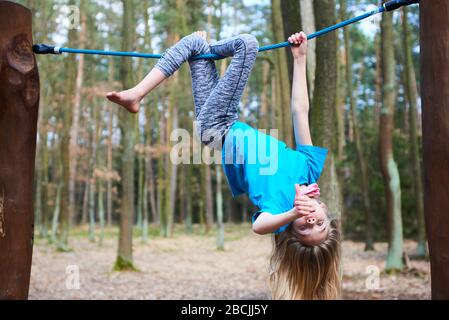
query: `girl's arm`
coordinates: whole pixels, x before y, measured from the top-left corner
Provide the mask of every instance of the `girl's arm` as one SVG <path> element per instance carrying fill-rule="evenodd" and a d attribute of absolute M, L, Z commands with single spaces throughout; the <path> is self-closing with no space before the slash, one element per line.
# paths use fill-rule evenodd
<path fill-rule="evenodd" d="M 286 212 L 279 214 L 273 214 L 266 212 L 262 212 L 253 224 L 252 228 L 255 233 L 262 235 L 275 232 L 277 230 L 281 227 L 292 222 L 299 217 L 294 208 Z"/>
<path fill-rule="evenodd" d="M 310 132 L 308 115 L 309 113 L 309 101 L 306 74 L 307 35 L 303 32 L 292 35 L 289 39 L 289 42 L 293 43 L 292 52 L 294 59 L 294 68 L 291 106 L 296 144 L 299 145 L 312 145 L 312 141 Z"/>
<path fill-rule="evenodd" d="M 296 193 L 294 207 L 290 210 L 286 212 L 278 214 L 272 214 L 268 212 L 263 212 L 258 216 L 256 220 L 253 224 L 252 228 L 254 232 L 261 235 L 275 232 L 277 230 L 281 227 L 292 222 L 297 219 L 307 219 L 308 215 L 313 212 L 315 209 L 309 197 L 301 195 L 301 190 L 299 185 L 295 184 Z"/>

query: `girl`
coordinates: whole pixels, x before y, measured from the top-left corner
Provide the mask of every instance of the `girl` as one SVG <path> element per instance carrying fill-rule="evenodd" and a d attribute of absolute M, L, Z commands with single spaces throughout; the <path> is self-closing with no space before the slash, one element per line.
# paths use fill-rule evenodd
<path fill-rule="evenodd" d="M 138 112 L 140 101 L 151 91 L 188 61 L 190 66 L 198 135 L 203 143 L 213 148 L 222 150 L 223 165 L 233 196 L 245 193 L 260 210 L 253 215 L 253 231 L 259 234 L 275 233 L 273 251 L 270 261 L 270 286 L 273 299 L 334 299 L 339 296 L 340 288 L 339 263 L 340 254 L 338 229 L 336 221 L 330 219 L 326 205 L 316 199 L 319 189 L 314 184 L 320 177 L 328 150 L 313 146 L 309 129 L 308 117 L 309 107 L 306 78 L 307 37 L 303 32 L 292 35 L 289 39 L 294 60 L 294 71 L 292 97 L 292 113 L 297 150 L 290 149 L 282 142 L 269 135 L 264 134 L 238 120 L 238 110 L 239 102 L 258 53 L 258 43 L 254 36 L 244 34 L 211 44 L 206 41 L 206 32 L 196 32 L 184 38 L 166 51 L 150 73 L 135 87 L 126 91 L 108 93 L 107 98 L 134 113 Z M 192 56 L 211 53 L 233 58 L 224 76 L 220 79 L 214 61 L 205 59 L 189 61 Z M 306 185 L 311 185 L 312 190 L 304 189 Z"/>

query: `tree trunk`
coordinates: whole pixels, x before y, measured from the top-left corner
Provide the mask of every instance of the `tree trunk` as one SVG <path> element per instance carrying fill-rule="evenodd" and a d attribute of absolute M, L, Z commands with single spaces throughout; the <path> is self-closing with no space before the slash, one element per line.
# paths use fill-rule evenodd
<path fill-rule="evenodd" d="M 375 104 L 373 118 L 373 123 L 374 127 L 379 127 L 380 123 L 380 113 L 382 102 L 382 67 L 381 63 L 382 59 L 381 52 L 381 36 L 380 32 L 376 34 L 375 40 L 376 56 L 376 65 L 375 88 L 375 95 L 376 99 Z"/>
<path fill-rule="evenodd" d="M 105 219 L 104 204 L 104 193 L 101 184 L 101 180 L 98 180 L 98 191 L 97 195 L 98 197 L 97 201 L 98 203 L 98 210 L 99 230 L 99 246 L 103 246 L 104 234 Z"/>
<path fill-rule="evenodd" d="M 69 55 L 66 59 L 66 80 L 65 103 L 61 106 L 63 117 L 63 125 L 60 132 L 61 148 L 60 157 L 62 173 L 61 171 L 62 186 L 60 200 L 60 213 L 58 226 L 57 241 L 56 245 L 59 251 L 70 251 L 68 240 L 69 238 L 70 221 L 72 209 L 70 206 L 70 198 L 69 193 L 71 156 L 70 149 L 70 131 L 73 119 L 72 112 L 76 82 L 76 55 Z M 68 43 L 76 43 L 77 36 L 77 32 L 74 28 L 68 31 Z M 70 0 L 68 5 L 74 5 L 76 4 L 74 0 Z"/>
<path fill-rule="evenodd" d="M 302 28 L 305 33 L 309 35 L 316 32 L 315 23 L 315 19 L 313 7 L 313 0 L 300 0 L 300 8 L 301 16 Z M 313 102 L 314 90 L 315 79 L 316 61 L 316 41 L 311 41 L 308 43 L 307 62 L 307 79 L 309 94 L 309 99 Z"/>
<path fill-rule="evenodd" d="M 49 207 L 48 203 L 49 199 L 48 195 L 49 183 L 49 179 L 48 175 L 49 171 L 48 169 L 49 165 L 48 149 L 47 143 L 48 139 L 48 132 L 46 128 L 42 128 L 41 139 L 39 139 L 41 145 L 41 159 L 39 168 L 36 169 L 41 171 L 41 182 L 42 186 L 41 197 L 41 201 L 40 199 L 42 209 L 40 225 L 41 225 L 40 233 L 41 237 L 46 238 L 48 237 L 48 219 Z M 42 121 L 42 127 L 46 127 L 45 122 L 46 121 Z M 43 117 L 44 119 L 47 117 Z"/>
<path fill-rule="evenodd" d="M 191 233 L 192 231 L 193 233 L 193 227 L 192 206 L 192 195 L 191 188 L 189 187 L 185 187 L 185 203 L 186 217 L 185 221 L 187 232 Z M 193 185 L 192 176 L 192 167 L 191 165 L 187 165 L 183 167 L 185 167 L 186 175 L 186 186 L 191 186 Z"/>
<path fill-rule="evenodd" d="M 35 198 L 35 208 L 34 221 L 34 225 L 37 230 L 39 230 L 39 237 L 42 237 L 42 170 L 40 169 L 43 165 L 39 162 L 39 158 L 37 156 L 36 162 L 35 193 L 36 191 Z"/>
<path fill-rule="evenodd" d="M 93 114 L 92 121 L 95 125 L 94 130 L 92 136 L 92 145 L 91 160 L 89 178 L 90 183 L 89 194 L 89 241 L 95 241 L 95 232 L 96 216 L 95 211 L 96 207 L 95 202 L 97 198 L 95 194 L 97 190 L 97 179 L 100 186 L 100 180 L 95 175 L 95 170 L 97 166 L 98 162 L 98 153 L 101 135 L 102 127 L 101 114 L 105 113 L 99 110 L 99 106 L 93 103 Z M 103 106 L 103 111 L 107 110 Z"/>
<path fill-rule="evenodd" d="M 341 217 L 341 195 L 340 190 L 333 152 L 337 130 L 336 123 L 335 107 L 337 74 L 337 65 L 336 61 L 337 57 L 337 35 L 335 32 L 317 39 L 317 45 L 316 43 L 317 70 L 315 81 L 315 90 L 313 102 L 311 110 L 312 130 L 313 141 L 315 145 L 323 146 L 329 150 L 327 162 L 320 180 L 320 185 L 323 199 L 325 199 L 329 210 L 339 218 Z M 336 19 L 335 4 L 333 0 L 323 1 L 314 1 L 315 19 L 317 23 L 317 30 L 334 24 Z"/>
<path fill-rule="evenodd" d="M 45 145 L 43 153 L 43 177 L 42 184 L 43 182 L 42 199 L 42 205 L 43 209 L 42 216 L 42 224 L 43 228 L 42 233 L 43 237 L 48 238 L 49 217 L 49 213 L 50 209 L 48 203 L 49 199 L 48 195 L 49 185 L 49 179 L 48 175 L 49 171 L 48 164 L 49 160 L 48 159 L 48 147 Z M 47 143 L 47 133 L 44 135 L 45 139 L 45 143 Z"/>
<path fill-rule="evenodd" d="M 135 211 L 134 198 L 134 169 L 135 153 L 134 148 L 135 142 L 134 129 L 137 118 L 121 108 L 119 111 L 122 136 L 123 153 L 122 160 L 122 190 L 119 239 L 118 254 L 114 269 L 119 270 L 134 269 L 132 251 L 132 242 L 133 220 Z M 122 51 L 133 51 L 133 43 L 135 31 L 134 6 L 133 1 L 122 0 L 123 8 L 123 21 L 122 32 L 123 38 L 122 47 Z M 124 88 L 131 88 L 134 84 L 132 69 L 132 61 L 128 58 L 122 58 L 121 75 L 122 84 Z"/>
<path fill-rule="evenodd" d="M 112 182 L 113 160 L 113 143 L 112 139 L 113 133 L 113 122 L 114 114 L 111 107 L 108 113 L 108 129 L 107 152 L 107 170 L 108 174 L 107 181 L 107 225 L 109 228 L 112 224 L 112 213 L 113 209 L 112 196 Z M 109 65 L 109 81 L 112 82 L 114 78 L 113 77 L 113 64 L 111 59 Z"/>
<path fill-rule="evenodd" d="M 291 35 L 300 31 L 301 21 L 300 4 L 300 0 L 292 0 L 288 1 L 281 1 L 281 7 L 283 27 L 284 36 L 283 41 L 286 41 Z M 288 67 L 288 73 L 290 84 L 294 83 L 293 82 L 293 57 L 289 50 L 279 50 L 286 55 Z"/>
<path fill-rule="evenodd" d="M 169 217 L 168 223 L 169 233 L 169 237 L 172 234 L 175 221 L 175 209 L 177 189 L 177 173 L 178 165 L 170 161 L 171 165 L 170 181 L 169 208 L 168 206 L 169 213 L 168 211 Z M 173 107 L 173 111 L 172 111 L 171 115 L 173 119 L 172 130 L 178 129 L 178 104 L 181 101 L 176 101 L 176 103 Z"/>
<path fill-rule="evenodd" d="M 57 234 L 58 224 L 60 213 L 60 202 L 62 186 L 61 183 L 57 186 L 55 201 L 55 206 L 54 206 L 52 223 L 51 232 L 51 236 L 50 243 L 55 243 L 57 240 Z"/>
<path fill-rule="evenodd" d="M 449 187 L 449 150 L 448 146 L 449 136 L 449 66 L 448 62 L 449 52 L 449 2 L 442 0 L 435 0 L 431 1 L 422 1 L 420 5 L 420 15 L 421 27 L 420 32 L 421 54 L 421 82 L 423 109 L 422 119 L 423 127 L 424 189 L 424 208 L 431 266 L 432 299 L 449 299 L 449 216 L 447 212 L 449 205 L 449 198 L 447 194 Z"/>
<path fill-rule="evenodd" d="M 166 153 L 165 169 L 166 173 L 165 180 L 168 185 L 165 189 L 165 201 L 164 206 L 165 224 L 163 224 L 163 235 L 166 237 L 171 237 L 174 224 L 175 206 L 177 182 L 177 169 L 178 165 L 172 162 L 170 159 L 169 153 Z M 179 72 L 173 75 L 173 81 L 171 84 L 169 100 L 167 108 L 170 111 L 167 119 L 167 129 L 166 133 L 168 138 L 169 138 L 171 132 L 178 127 L 178 112 L 179 94 L 175 88 L 179 82 Z M 179 41 L 179 35 L 175 34 L 174 36 L 175 42 Z M 166 144 L 171 147 L 173 143 L 168 139 Z"/>
<path fill-rule="evenodd" d="M 145 175 L 144 184 L 143 216 L 142 237 L 142 243 L 148 243 L 148 228 L 150 207 L 153 218 L 153 222 L 155 222 L 157 217 L 155 197 L 154 178 L 152 159 L 152 156 L 148 149 L 152 144 L 152 114 L 156 114 L 158 106 L 156 97 L 152 96 L 149 105 L 146 107 L 144 112 L 145 116 L 145 143 L 144 164 Z M 150 17 L 148 11 L 150 4 L 148 0 L 143 1 L 143 16 L 145 25 L 144 40 L 144 50 L 152 51 L 152 47 L 150 21 Z"/>
<path fill-rule="evenodd" d="M 149 195 L 149 199 L 152 217 L 152 222 L 158 225 L 159 221 L 159 215 L 156 200 L 155 180 L 153 167 L 152 160 L 151 156 L 147 156 L 147 186 Z"/>
<path fill-rule="evenodd" d="M 158 224 L 160 228 L 160 233 L 163 237 L 164 233 L 164 227 L 166 223 L 166 212 L 164 207 L 165 199 L 166 180 L 165 175 L 165 163 L 166 155 L 161 151 L 157 164 L 157 212 L 159 213 L 158 220 Z M 158 142 L 158 146 L 162 147 L 166 141 L 165 134 L 166 128 L 165 113 L 161 113 L 157 113 L 159 131 Z M 162 105 L 165 105 L 164 101 L 162 101 Z"/>
<path fill-rule="evenodd" d="M 107 182 L 106 200 L 107 204 L 106 207 L 107 225 L 109 228 L 112 224 L 112 213 L 113 209 L 112 200 L 112 172 L 113 168 L 112 163 L 112 140 L 113 130 L 112 126 L 113 122 L 113 115 L 110 110 L 108 113 L 108 129 L 107 152 L 107 173 L 108 171 Z"/>
<path fill-rule="evenodd" d="M 220 165 L 215 165 L 216 171 L 216 177 L 217 181 L 216 188 L 216 195 L 217 217 L 217 249 L 220 250 L 224 250 L 224 231 L 223 214 L 222 181 L 222 174 Z"/>
<path fill-rule="evenodd" d="M 86 209 L 86 215 L 88 226 L 88 237 L 89 241 L 94 242 L 95 222 L 95 180 L 93 176 L 94 169 L 95 165 L 96 149 L 96 143 L 95 139 L 96 125 L 95 120 L 97 112 L 95 106 L 88 111 L 87 123 L 89 123 L 88 133 L 90 144 L 90 155 L 88 163 L 86 182 L 86 186 L 84 196 L 85 203 L 83 207 Z"/>
<path fill-rule="evenodd" d="M 102 184 L 103 184 L 104 176 L 102 177 L 97 177 L 96 189 L 97 191 L 97 217 L 99 224 L 99 234 L 98 232 L 99 240 L 98 245 L 103 246 L 104 234 L 105 221 L 104 198 L 104 192 Z M 103 105 L 101 111 L 97 112 L 96 121 L 96 139 L 97 151 L 95 156 L 97 160 L 96 163 L 96 167 L 104 168 L 104 155 L 101 154 L 101 140 L 103 129 L 103 123 L 104 116 L 108 107 L 108 103 L 105 99 L 102 102 Z M 100 108 L 96 107 L 97 111 Z"/>
<path fill-rule="evenodd" d="M 344 46 L 341 46 L 339 36 L 337 36 L 337 46 L 336 44 L 337 51 L 336 53 L 337 67 L 336 94 L 335 101 L 336 133 L 335 142 L 335 149 L 336 153 L 335 157 L 336 165 L 336 174 L 337 172 L 339 187 L 344 185 L 345 175 L 349 170 L 349 169 L 345 162 L 346 156 L 345 152 L 346 140 L 346 130 L 345 126 L 346 116 L 346 88 L 344 79 L 345 77 L 345 69 L 347 65 L 345 61 L 346 57 L 345 56 Z M 343 194 L 343 188 L 341 187 L 341 201 L 342 201 L 340 217 L 340 225 L 345 225 L 345 207 L 343 204 L 344 195 Z"/>
<path fill-rule="evenodd" d="M 148 233 L 149 213 L 150 209 L 149 204 L 151 205 L 151 210 L 155 216 L 154 188 L 153 179 L 154 179 L 151 154 L 148 149 L 152 143 L 152 131 L 151 122 L 152 108 L 156 108 L 157 113 L 157 105 L 153 107 L 153 99 L 151 99 L 149 105 L 144 110 L 145 124 L 143 132 L 143 145 L 145 146 L 141 161 L 142 169 L 141 167 L 143 177 L 142 186 L 142 243 L 146 244 L 148 241 Z M 150 4 L 148 0 L 144 0 L 143 3 L 143 18 L 145 26 L 143 45 L 143 50 L 152 51 L 152 46 L 150 24 L 150 17 L 148 11 Z"/>
<path fill-rule="evenodd" d="M 34 221 L 35 227 L 38 231 L 38 237 L 43 238 L 47 237 L 46 221 L 45 223 L 46 214 L 46 196 L 44 199 L 44 194 L 46 194 L 46 181 L 45 172 L 47 172 L 45 167 L 46 163 L 44 160 L 44 156 L 46 156 L 47 150 L 47 130 L 46 125 L 48 120 L 46 114 L 47 114 L 45 106 L 46 102 L 44 99 L 45 95 L 40 96 L 40 108 L 38 118 L 38 137 L 36 161 L 35 165 L 36 177 L 35 186 L 36 190 L 35 201 L 35 216 Z M 32 29 L 34 33 L 39 32 L 43 35 L 41 36 L 46 39 L 49 32 L 42 22 L 32 21 Z M 32 16 L 35 16 L 37 12 L 45 11 L 45 4 L 40 4 L 36 9 L 36 3 L 29 1 L 28 0 L 26 5 L 31 12 Z M 41 75 L 39 80 L 45 83 L 47 82 Z M 48 65 L 46 62 L 42 67 L 46 69 Z"/>
<path fill-rule="evenodd" d="M 143 192 L 145 196 L 143 198 L 143 211 L 142 230 L 142 243 L 145 244 L 148 242 L 148 225 L 149 221 L 148 216 L 149 218 L 148 193 L 148 187 L 147 183 L 144 183 L 143 188 Z"/>
<path fill-rule="evenodd" d="M 143 207 L 144 199 L 146 195 L 144 193 L 145 171 L 145 162 L 144 157 L 139 155 L 137 158 L 138 169 L 137 201 L 137 216 L 136 227 L 141 230 L 143 226 Z"/>
<path fill-rule="evenodd" d="M 277 106 L 277 87 L 278 87 L 277 83 L 277 78 L 276 76 L 277 72 L 273 67 L 271 77 L 271 105 L 269 117 L 270 120 L 269 125 L 270 128 L 278 128 L 277 125 L 279 123 L 278 119 L 277 112 L 279 108 Z"/>
<path fill-rule="evenodd" d="M 369 187 L 370 185 L 368 167 L 362 142 L 361 131 L 358 125 L 357 115 L 354 101 L 351 105 L 351 116 L 353 120 L 354 128 L 354 139 L 356 144 L 357 156 L 361 177 L 361 182 L 362 196 L 363 204 L 365 212 L 365 251 L 374 250 L 373 227 L 373 219 L 371 203 L 370 198 L 370 191 Z"/>
<path fill-rule="evenodd" d="M 81 222 L 80 220 L 81 225 L 85 225 L 87 222 L 88 213 L 89 207 L 89 197 L 90 181 L 89 177 L 86 177 L 85 188 L 84 186 L 83 197 L 82 211 Z"/>
<path fill-rule="evenodd" d="M 286 55 L 285 50 L 276 50 L 273 54 L 275 55 L 276 63 L 275 65 L 276 69 L 277 88 L 276 93 L 278 97 L 277 101 L 278 115 L 278 123 L 276 127 L 280 129 L 279 136 L 288 146 L 293 147 L 293 136 L 292 121 L 290 109 L 291 101 L 291 88 L 289 78 L 287 55 Z M 284 42 L 285 40 L 284 36 L 282 12 L 281 7 L 281 0 L 271 0 L 272 8 L 272 20 L 274 40 L 276 42 Z"/>
<path fill-rule="evenodd" d="M 401 208 L 401 198 L 400 179 L 397 165 L 394 159 L 393 152 L 394 113 L 396 100 L 395 71 L 395 63 L 393 37 L 392 13 L 384 13 L 381 24 L 382 40 L 382 81 L 383 85 L 382 96 L 382 106 L 380 118 L 379 140 L 380 144 L 380 156 L 381 168 L 384 179 L 386 198 L 389 235 L 389 241 L 388 254 L 386 264 L 386 271 L 403 270 L 403 238 Z"/>
<path fill-rule="evenodd" d="M 262 68 L 263 68 L 262 75 L 262 90 L 261 97 L 259 114 L 258 118 L 259 128 L 261 129 L 265 129 L 267 130 L 272 128 L 269 125 L 269 97 L 270 75 L 271 65 L 269 61 L 264 61 Z"/>
<path fill-rule="evenodd" d="M 85 55 L 80 55 L 78 60 L 76 80 L 75 83 L 75 90 L 72 115 L 73 122 L 70 131 L 70 139 L 69 154 L 70 162 L 69 175 L 70 175 L 68 188 L 69 194 L 69 217 L 73 224 L 76 213 L 76 205 L 75 201 L 77 161 L 77 140 L 79 128 L 80 111 L 82 90 L 84 77 L 84 69 Z M 81 30 L 79 34 L 79 47 L 84 49 L 86 42 L 86 35 L 87 29 L 86 16 L 84 10 L 84 0 L 80 0 L 81 26 Z"/>
<path fill-rule="evenodd" d="M 48 148 L 47 143 L 48 139 L 47 120 L 45 104 L 44 100 L 41 96 L 40 103 L 40 113 L 38 121 L 38 139 L 39 143 L 37 147 L 38 150 L 37 155 L 37 159 L 35 169 L 37 171 L 36 191 L 35 203 L 36 208 L 35 227 L 39 229 L 39 238 L 46 238 L 48 234 L 47 224 L 48 208 Z"/>
<path fill-rule="evenodd" d="M 32 49 L 32 20 L 31 12 L 23 6 L 10 2 L 0 2 L 0 69 L 0 216 L 0 299 L 27 299 L 30 279 L 31 264 L 33 244 L 33 187 L 36 145 L 37 123 L 39 104 L 39 76 L 36 62 Z"/>
<path fill-rule="evenodd" d="M 186 196 L 186 190 L 185 186 L 187 186 L 186 175 L 186 165 L 182 164 L 180 168 L 181 170 L 181 174 L 179 175 L 179 179 L 178 183 L 180 187 L 178 190 L 179 206 L 179 223 L 184 226 L 185 222 L 187 213 L 186 211 L 187 209 L 186 205 L 187 201 Z"/>
<path fill-rule="evenodd" d="M 204 187 L 203 185 L 205 203 L 206 207 L 205 206 L 206 220 L 206 234 L 208 234 L 214 222 L 213 219 L 214 203 L 213 205 L 212 187 L 211 170 L 209 162 L 210 160 L 210 150 L 208 147 L 204 146 L 205 151 L 204 154 L 207 154 L 207 159 L 205 159 L 206 163 L 203 164 L 204 176 Z"/>
<path fill-rule="evenodd" d="M 95 215 L 96 217 L 95 210 L 95 199 L 96 185 L 96 181 L 94 177 L 90 177 L 89 179 L 89 183 L 88 202 L 88 234 L 89 241 L 94 242 L 95 242 L 95 234 L 96 222 Z"/>
<path fill-rule="evenodd" d="M 340 178 L 342 178 L 344 169 L 342 165 L 340 165 L 344 162 L 345 156 L 345 147 L 346 143 L 345 134 L 345 116 L 346 110 L 345 106 L 346 90 L 345 81 L 343 80 L 346 73 L 344 71 L 347 65 L 345 61 L 342 61 L 346 58 L 344 48 L 343 51 L 340 48 L 339 40 L 337 36 L 337 74 L 336 95 L 335 110 L 336 114 L 337 128 L 336 158 L 339 165 L 338 173 Z"/>
<path fill-rule="evenodd" d="M 353 63 L 352 58 L 349 32 L 348 28 L 343 29 L 344 37 L 344 43 L 346 62 L 346 82 L 347 94 L 349 95 L 350 107 L 350 116 L 352 119 L 354 134 L 354 138 L 356 146 L 358 164 L 361 176 L 361 187 L 363 203 L 365 214 L 365 251 L 374 250 L 372 222 L 372 212 L 369 194 L 369 181 L 368 172 L 364 149 L 363 150 L 362 139 L 357 122 L 356 99 L 354 95 L 354 91 L 352 72 L 352 67 Z M 341 20 L 343 21 L 347 19 L 347 9 L 346 0 L 340 0 L 340 8 Z"/>
<path fill-rule="evenodd" d="M 417 95 L 415 70 L 413 64 L 410 32 L 408 26 L 407 7 L 403 7 L 403 49 L 405 53 L 405 79 L 406 93 L 409 103 L 409 125 L 410 127 L 409 134 L 411 149 L 412 166 L 413 168 L 412 174 L 414 182 L 415 203 L 418 225 L 418 240 L 417 255 L 423 257 L 427 255 L 427 247 L 425 230 L 424 215 L 423 195 L 422 174 L 418 142 L 418 127 L 416 119 L 417 119 Z"/>
<path fill-rule="evenodd" d="M 153 166 L 152 156 L 150 152 L 147 152 L 146 157 L 146 183 L 149 195 L 149 200 L 152 216 L 153 222 L 157 224 L 158 220 L 158 215 L 159 215 L 157 211 L 155 185 L 154 181 L 155 181 Z M 152 142 L 151 137 L 151 130 L 148 130 L 147 139 L 147 146 L 150 146 Z M 156 107 L 155 105 L 150 107 Z M 148 122 L 147 124 L 148 128 L 149 126 Z"/>
<path fill-rule="evenodd" d="M 171 167 L 172 164 L 170 160 L 169 154 L 167 152 L 163 152 L 163 163 L 162 172 L 159 172 L 158 176 L 161 182 L 160 187 L 160 195 L 161 197 L 159 202 L 161 207 L 160 211 L 161 215 L 160 219 L 161 233 L 162 237 L 168 237 L 171 235 L 170 222 L 170 217 L 171 209 L 170 211 L 171 180 L 171 176 L 172 172 Z M 171 83 L 168 89 L 170 90 L 167 98 L 167 102 L 163 104 L 168 111 L 169 109 L 168 116 L 162 119 L 163 123 L 161 126 L 162 130 L 164 130 L 164 141 L 166 145 L 170 146 L 169 137 L 169 133 L 171 129 L 173 119 L 171 118 L 172 114 L 172 110 L 173 98 L 173 84 Z M 159 144 L 162 146 L 164 144 Z"/>

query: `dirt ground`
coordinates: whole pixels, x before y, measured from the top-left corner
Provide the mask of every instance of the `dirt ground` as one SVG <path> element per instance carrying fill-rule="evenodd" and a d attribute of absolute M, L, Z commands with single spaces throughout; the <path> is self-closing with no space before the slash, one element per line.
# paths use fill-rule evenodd
<path fill-rule="evenodd" d="M 117 249 L 117 232 L 112 232 L 105 238 L 102 248 L 96 242 L 89 242 L 85 233 L 79 232 L 70 238 L 71 252 L 58 252 L 43 240 L 36 239 L 34 250 L 30 290 L 30 299 L 215 299 L 269 299 L 269 292 L 266 284 L 268 260 L 271 249 L 271 240 L 269 236 L 259 236 L 252 233 L 249 225 L 227 226 L 225 251 L 216 251 L 215 233 L 208 236 L 196 232 L 192 236 L 179 231 L 171 238 L 151 237 L 147 245 L 142 244 L 139 237 L 134 238 L 134 261 L 138 272 L 118 272 L 112 271 Z M 376 252 L 363 252 L 363 244 L 347 241 L 343 245 L 343 276 L 344 299 L 430 299 L 430 267 L 427 261 L 412 261 L 409 270 L 395 275 L 387 275 L 383 270 L 387 246 L 383 244 L 376 244 Z M 406 240 L 405 247 L 407 252 L 412 253 L 416 244 Z"/>

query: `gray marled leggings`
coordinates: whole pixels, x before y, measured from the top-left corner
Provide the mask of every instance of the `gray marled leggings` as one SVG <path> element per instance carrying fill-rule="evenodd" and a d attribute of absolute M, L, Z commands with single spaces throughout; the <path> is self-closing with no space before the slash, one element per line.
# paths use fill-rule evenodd
<path fill-rule="evenodd" d="M 192 34 L 183 38 L 176 44 L 165 51 L 162 58 L 157 62 L 156 67 L 169 77 L 194 55 L 210 53 L 228 57 L 233 56 L 232 61 L 221 80 L 217 71 L 214 60 L 204 59 L 189 62 L 192 80 L 192 87 L 195 109 L 195 117 L 197 121 L 197 132 L 203 143 L 214 148 L 221 147 L 223 138 L 229 129 L 238 119 L 238 106 L 250 73 L 253 67 L 258 51 L 258 41 L 253 35 L 243 34 L 211 44 L 201 37 Z"/>

